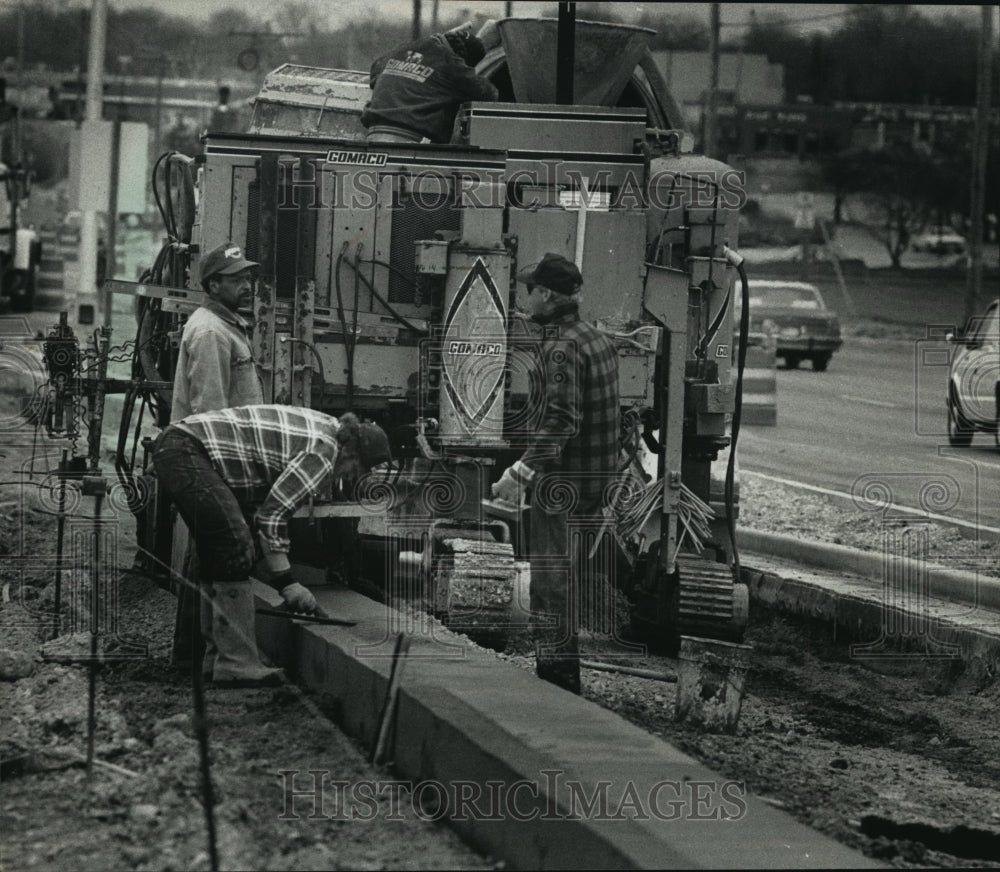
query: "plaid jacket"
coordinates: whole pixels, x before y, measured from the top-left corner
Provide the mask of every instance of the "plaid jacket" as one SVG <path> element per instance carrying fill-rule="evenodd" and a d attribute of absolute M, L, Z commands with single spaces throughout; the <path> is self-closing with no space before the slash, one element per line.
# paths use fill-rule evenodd
<path fill-rule="evenodd" d="M 535 378 L 545 386 L 536 426 L 527 449 L 513 468 L 514 475 L 525 484 L 536 483 L 534 502 L 544 506 L 545 481 L 535 481 L 537 474 L 544 471 L 550 489 L 568 485 L 583 499 L 596 498 L 616 479 L 619 453 L 618 357 L 612 341 L 580 317 L 575 306 L 562 312 L 545 326 L 545 338 Z"/>
<path fill-rule="evenodd" d="M 192 415 L 174 425 L 202 443 L 216 469 L 244 508 L 258 506 L 255 516 L 256 525 L 272 551 L 286 553 L 290 545 L 286 523 L 292 513 L 312 496 L 326 492 L 339 448 L 335 438 L 339 425 L 336 418 L 314 410 L 283 405 L 253 405 Z"/>

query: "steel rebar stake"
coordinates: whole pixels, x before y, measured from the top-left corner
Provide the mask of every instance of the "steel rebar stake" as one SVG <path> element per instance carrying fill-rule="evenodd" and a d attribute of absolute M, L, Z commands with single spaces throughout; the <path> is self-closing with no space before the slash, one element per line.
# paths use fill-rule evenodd
<path fill-rule="evenodd" d="M 99 570 L 101 525 L 100 526 L 102 504 L 104 494 L 98 490 L 95 494 L 95 510 L 93 568 L 92 575 L 90 629 L 90 657 L 88 665 L 88 724 L 86 769 L 88 782 L 92 781 L 93 773 L 94 753 L 96 726 L 96 683 L 98 640 L 99 590 Z"/>
<path fill-rule="evenodd" d="M 192 659 L 192 692 L 194 712 L 193 727 L 198 742 L 202 792 L 210 865 L 211 871 L 215 872 L 219 869 L 214 805 L 215 801 L 211 777 L 211 767 L 209 755 L 208 723 L 204 695 L 204 688 L 201 664 L 201 657 L 195 655 Z M 194 628 L 200 627 L 200 612 L 204 605 L 202 601 L 202 591 L 199 585 L 198 593 L 194 598 Z"/>
<path fill-rule="evenodd" d="M 55 580 L 53 631 L 53 640 L 59 636 L 61 627 L 61 601 L 62 565 L 65 525 L 66 481 L 68 450 L 63 448 L 60 464 L 60 488 L 58 504 Z"/>

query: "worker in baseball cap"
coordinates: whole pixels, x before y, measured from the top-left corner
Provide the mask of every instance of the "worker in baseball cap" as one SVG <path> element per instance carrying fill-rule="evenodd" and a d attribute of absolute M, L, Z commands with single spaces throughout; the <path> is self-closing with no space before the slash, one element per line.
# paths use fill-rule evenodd
<path fill-rule="evenodd" d="M 561 255 L 547 252 L 539 262 L 528 267 L 518 273 L 517 280 L 528 287 L 528 298 L 535 287 L 547 288 L 562 295 L 572 295 L 579 291 L 583 283 L 582 275 L 574 263 Z"/>
<path fill-rule="evenodd" d="M 264 403 L 263 386 L 255 361 L 248 326 L 238 310 L 249 307 L 252 302 L 254 272 L 259 264 L 246 258 L 241 247 L 231 240 L 211 249 L 201 259 L 198 277 L 207 297 L 186 321 L 179 344 L 172 395 L 171 422 L 193 415 Z M 214 647 L 210 624 L 200 632 L 197 623 L 197 591 L 183 584 L 177 590 L 178 604 L 173 651 L 173 662 L 184 671 L 200 658 L 200 638 L 205 637 L 210 655 Z M 182 543 L 188 539 L 183 522 L 179 521 L 175 529 L 175 542 Z M 203 618 L 211 616 L 212 608 L 209 603 L 203 610 Z M 188 547 L 186 563 L 191 564 L 194 551 Z M 252 601 L 250 594 L 245 592 L 246 601 Z"/>
<path fill-rule="evenodd" d="M 259 263 L 245 259 L 241 246 L 231 242 L 225 242 L 209 251 L 201 260 L 200 269 L 200 283 L 205 291 L 209 293 L 208 280 L 216 276 L 233 276 L 259 267 Z"/>
<path fill-rule="evenodd" d="M 290 543 L 289 522 L 295 511 L 316 497 L 325 498 L 337 481 L 349 495 L 360 478 L 373 467 L 392 461 L 389 439 L 377 424 L 361 421 L 351 412 L 338 418 L 311 409 L 279 404 L 246 406 L 192 415 L 167 427 L 155 441 L 152 457 L 162 487 L 170 495 L 188 526 L 196 546 L 198 562 L 194 578 L 204 598 L 201 628 L 206 637 L 204 661 L 192 665 L 218 686 L 251 687 L 275 685 L 285 680 L 281 671 L 264 664 L 257 648 L 254 623 L 255 603 L 250 574 L 256 558 L 255 537 L 260 543 L 267 572 L 263 580 L 279 593 L 286 609 L 303 614 L 323 614 L 313 594 L 296 578 L 289 557 Z"/>
<path fill-rule="evenodd" d="M 518 306 L 546 330 L 528 383 L 544 386 L 526 449 L 492 486 L 493 498 L 518 506 L 532 505 L 528 519 L 531 569 L 530 598 L 536 648 L 536 675 L 574 693 L 580 693 L 578 624 L 580 612 L 576 604 L 582 591 L 595 590 L 593 570 L 579 543 L 589 542 L 588 531 L 601 538 L 608 494 L 618 475 L 620 417 L 617 351 L 612 341 L 594 326 L 581 318 L 579 309 L 583 279 L 578 266 L 559 253 L 546 253 L 539 262 L 519 272 L 516 279 L 526 287 L 525 295 L 518 291 Z"/>

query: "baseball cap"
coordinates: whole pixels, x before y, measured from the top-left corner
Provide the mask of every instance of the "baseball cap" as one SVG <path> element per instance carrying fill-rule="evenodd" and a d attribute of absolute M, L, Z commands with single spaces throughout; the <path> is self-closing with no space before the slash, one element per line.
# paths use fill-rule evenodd
<path fill-rule="evenodd" d="M 525 269 L 517 274 L 517 281 L 530 285 L 539 285 L 560 293 L 569 295 L 578 291 L 583 282 L 581 274 L 575 264 L 563 256 L 551 252 L 545 254 L 540 262 Z"/>
<path fill-rule="evenodd" d="M 244 256 L 240 246 L 230 241 L 222 244 L 214 248 L 205 255 L 200 264 L 200 280 L 203 287 L 209 278 L 218 275 L 230 275 L 251 267 L 258 267 L 259 263 L 247 260 Z"/>
<path fill-rule="evenodd" d="M 360 453 L 363 464 L 369 469 L 378 465 L 392 460 L 392 456 L 388 437 L 382 428 L 376 424 L 367 422 L 359 425 L 360 435 Z"/>
<path fill-rule="evenodd" d="M 352 412 L 346 412 L 338 419 L 335 437 L 340 446 L 352 446 L 362 465 L 367 469 L 392 460 L 390 444 L 385 431 L 373 422 L 360 422 L 356 414 Z"/>

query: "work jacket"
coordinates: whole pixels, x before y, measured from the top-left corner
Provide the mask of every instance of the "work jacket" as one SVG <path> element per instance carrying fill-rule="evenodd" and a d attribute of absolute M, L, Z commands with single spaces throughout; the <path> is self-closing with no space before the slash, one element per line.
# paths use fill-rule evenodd
<path fill-rule="evenodd" d="M 183 330 L 173 387 L 171 421 L 177 421 L 190 415 L 222 409 L 264 403 L 263 390 L 254 360 L 246 325 L 241 317 L 213 299 L 209 299 L 190 316 Z"/>
<path fill-rule="evenodd" d="M 405 128 L 438 143 L 450 142 L 457 110 L 462 103 L 474 100 L 495 101 L 499 95 L 496 88 L 472 69 L 451 49 L 443 36 L 436 34 L 403 46 L 377 59 L 371 67 L 372 96 L 361 116 L 361 124 L 367 128 L 383 125 Z"/>

